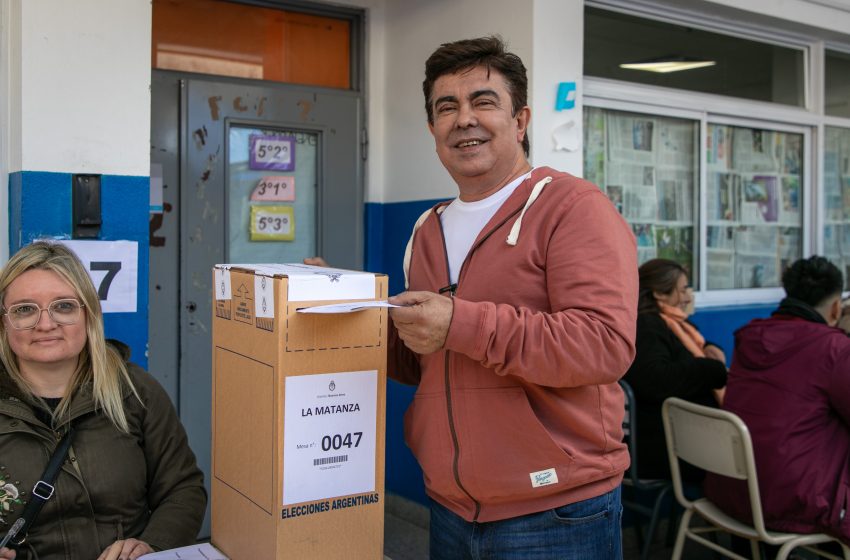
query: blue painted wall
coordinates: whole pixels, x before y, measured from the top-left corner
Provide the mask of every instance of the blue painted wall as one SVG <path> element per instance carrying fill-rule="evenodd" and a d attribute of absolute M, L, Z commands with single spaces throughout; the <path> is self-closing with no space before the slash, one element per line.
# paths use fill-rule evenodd
<path fill-rule="evenodd" d="M 768 317 L 778 306 L 778 302 L 774 304 L 749 305 L 720 307 L 697 311 L 690 319 L 697 327 L 706 340 L 718 345 L 723 349 L 727 357 L 727 366 L 731 362 L 734 346 L 734 332 L 752 319 Z"/>
<path fill-rule="evenodd" d="M 411 202 L 380 204 L 367 202 L 365 210 L 366 231 L 365 270 L 389 274 L 390 294 L 395 294 L 404 290 L 402 263 L 405 248 L 415 222 L 424 211 L 436 204 L 440 200 L 427 200 Z M 420 469 L 410 450 L 405 446 L 403 434 L 403 416 L 414 395 L 415 388 L 390 381 L 387 390 L 387 437 L 386 460 L 386 486 L 389 491 L 423 503 L 427 502 Z M 721 307 L 699 311 L 691 318 L 707 339 L 722 347 L 730 361 L 732 356 L 734 331 L 754 318 L 767 316 L 776 308 L 776 304 Z"/>
<path fill-rule="evenodd" d="M 394 295 L 405 290 L 402 264 L 405 248 L 415 222 L 424 211 L 436 204 L 438 200 L 383 204 L 367 203 L 365 209 L 366 230 L 365 270 L 389 274 L 389 292 Z M 403 427 L 404 414 L 413 398 L 416 388 L 389 381 L 387 389 L 386 465 L 385 481 L 387 490 L 422 503 L 427 502 L 421 471 L 414 457 L 404 442 Z"/>
<path fill-rule="evenodd" d="M 148 241 L 149 177 L 101 175 L 101 197 L 102 225 L 99 240 L 129 240 L 138 242 L 137 312 L 133 313 L 109 313 L 104 316 L 106 337 L 118 339 L 129 345 L 132 351 L 132 361 L 147 368 L 149 246 Z M 9 175 L 9 225 L 10 255 L 22 246 L 42 237 L 70 239 L 72 234 L 72 174 L 63 173 L 21 171 Z"/>

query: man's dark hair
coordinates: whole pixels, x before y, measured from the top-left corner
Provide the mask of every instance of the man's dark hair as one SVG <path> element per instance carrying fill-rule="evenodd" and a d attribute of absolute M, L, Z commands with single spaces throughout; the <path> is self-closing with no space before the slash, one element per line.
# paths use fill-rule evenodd
<path fill-rule="evenodd" d="M 804 302 L 813 307 L 820 305 L 828 298 L 841 293 L 843 285 L 843 277 L 839 269 L 825 258 L 820 256 L 813 256 L 806 259 L 800 259 L 794 262 L 782 275 L 783 286 L 788 296 Z"/>
<path fill-rule="evenodd" d="M 435 81 L 443 75 L 452 74 L 482 66 L 489 74 L 492 69 L 503 75 L 512 101 L 512 116 L 516 116 L 519 111 L 528 104 L 528 84 L 525 66 L 517 55 L 506 51 L 505 42 L 498 36 L 481 37 L 442 44 L 426 61 L 425 73 L 426 77 L 423 83 L 426 111 L 429 124 L 434 122 L 431 96 Z M 525 155 L 528 156 L 530 147 L 527 130 L 522 145 Z"/>

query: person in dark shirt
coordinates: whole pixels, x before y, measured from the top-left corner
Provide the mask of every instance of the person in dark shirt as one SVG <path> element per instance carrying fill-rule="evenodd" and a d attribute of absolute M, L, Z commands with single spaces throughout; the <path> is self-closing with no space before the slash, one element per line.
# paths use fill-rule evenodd
<path fill-rule="evenodd" d="M 696 328 L 687 319 L 687 309 L 693 298 L 689 289 L 687 271 L 677 262 L 665 259 L 653 259 L 639 267 L 639 293 L 636 346 L 636 358 L 624 377 L 635 393 L 636 403 L 638 474 L 641 478 L 670 478 L 670 473 L 661 414 L 661 405 L 667 397 L 677 397 L 701 404 L 717 406 L 722 401 L 727 372 L 724 353 L 719 347 L 706 343 Z M 703 471 L 682 463 L 683 480 L 698 482 L 704 477 Z"/>

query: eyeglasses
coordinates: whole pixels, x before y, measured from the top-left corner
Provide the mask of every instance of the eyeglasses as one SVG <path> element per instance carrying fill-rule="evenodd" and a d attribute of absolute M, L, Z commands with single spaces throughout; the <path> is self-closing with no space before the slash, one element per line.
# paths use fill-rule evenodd
<path fill-rule="evenodd" d="M 71 325 L 77 323 L 80 317 L 83 305 L 77 299 L 61 299 L 50 302 L 45 310 L 35 303 L 21 303 L 13 305 L 4 311 L 12 327 L 17 330 L 34 329 L 40 320 L 42 312 L 46 310 L 53 321 L 61 325 Z"/>

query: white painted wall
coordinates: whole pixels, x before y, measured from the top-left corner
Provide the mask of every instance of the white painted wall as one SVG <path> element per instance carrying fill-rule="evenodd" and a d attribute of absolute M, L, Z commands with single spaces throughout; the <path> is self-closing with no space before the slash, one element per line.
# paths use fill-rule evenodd
<path fill-rule="evenodd" d="M 387 91 L 385 74 L 387 45 L 386 40 L 386 0 L 339 0 L 335 3 L 365 9 L 365 67 L 367 82 L 367 104 L 366 108 L 367 128 L 369 132 L 369 156 L 366 164 L 365 191 L 365 201 L 370 202 L 381 202 L 385 186 L 385 168 L 383 155 L 386 150 L 386 114 L 384 108 Z"/>
<path fill-rule="evenodd" d="M 0 222 L 0 264 L 8 259 L 8 173 L 20 169 L 20 156 L 19 143 L 15 141 L 20 137 L 20 76 L 21 72 L 20 57 L 20 8 L 21 0 L 0 1 L 0 209 L 3 213 Z"/>
<path fill-rule="evenodd" d="M 532 110 L 531 161 L 536 166 L 547 166 L 579 176 L 583 175 L 582 142 L 582 126 L 583 18 L 584 3 L 580 0 L 535 0 L 533 6 L 533 57 L 526 63 L 530 73 L 530 106 Z M 555 111 L 555 105 L 559 82 L 577 82 L 576 102 L 574 109 Z M 577 142 L 578 149 L 574 151 L 556 150 L 552 131 L 563 125 L 569 127 Z"/>
<path fill-rule="evenodd" d="M 386 91 L 383 107 L 385 122 L 384 153 L 371 155 L 383 159 L 386 181 L 382 192 L 371 192 L 372 201 L 393 202 L 455 197 L 458 189 L 437 158 L 434 142 L 428 130 L 421 84 L 424 78 L 424 63 L 428 56 L 442 43 L 497 33 L 505 39 L 509 48 L 523 59 L 527 66 L 532 54 L 532 12 L 528 3 L 511 0 L 394 0 L 387 3 L 385 24 L 386 50 Z"/>
<path fill-rule="evenodd" d="M 21 132 L 11 149 L 20 154 L 20 163 L 9 170 L 91 173 L 147 176 L 149 172 L 150 130 L 150 82 L 151 0 L 75 0 L 71 3 L 61 0 L 13 0 L 21 12 L 20 25 L 21 48 L 20 103 Z"/>

